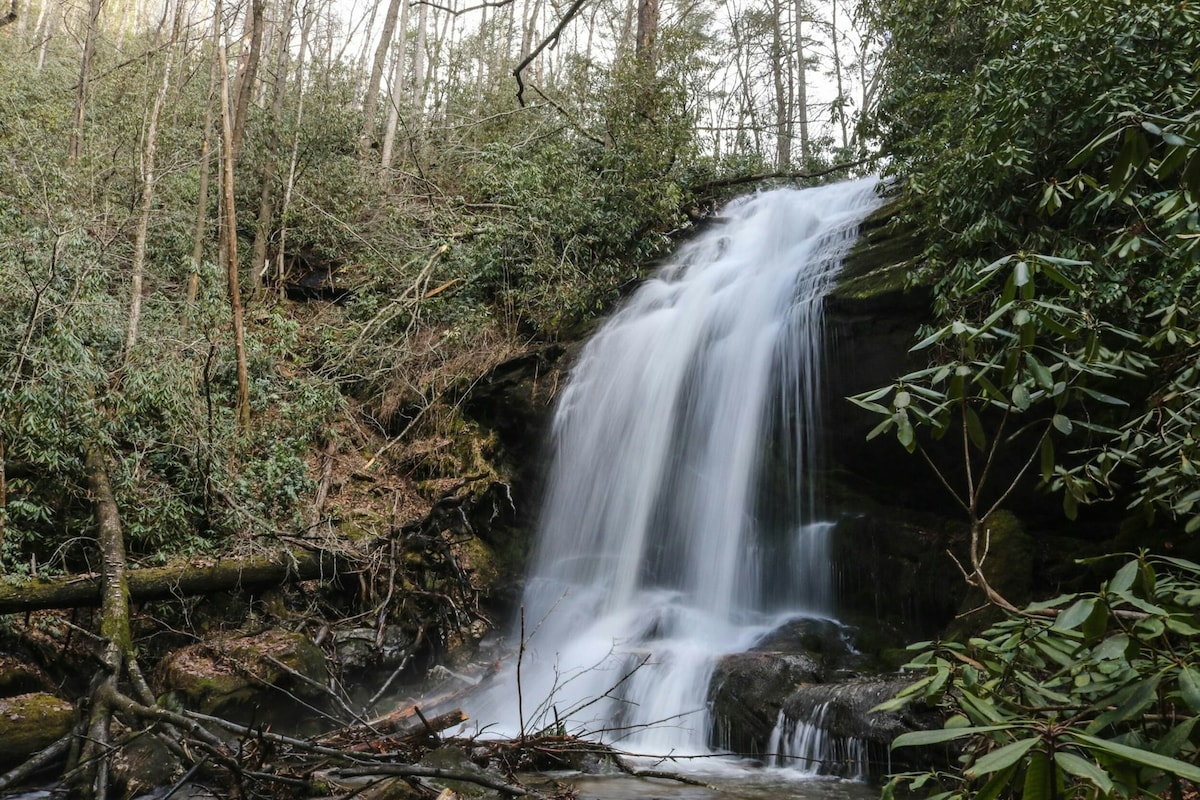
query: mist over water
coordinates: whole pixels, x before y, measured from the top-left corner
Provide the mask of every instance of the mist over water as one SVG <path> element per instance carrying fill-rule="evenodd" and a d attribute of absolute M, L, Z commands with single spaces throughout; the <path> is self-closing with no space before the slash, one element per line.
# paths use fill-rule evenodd
<path fill-rule="evenodd" d="M 880 203 L 873 178 L 802 190 L 775 190 L 738 199 L 627 301 L 587 345 L 560 399 L 553 427 L 552 458 L 538 541 L 524 597 L 525 650 L 521 658 L 519 696 L 515 668 L 509 667 L 469 712 L 477 723 L 504 735 L 558 728 L 646 754 L 708 754 L 710 723 L 705 697 L 716 658 L 743 649 L 788 617 L 833 615 L 827 540 L 832 526 L 810 479 L 821 457 L 814 435 L 821 427 L 822 299 L 862 219 Z"/>

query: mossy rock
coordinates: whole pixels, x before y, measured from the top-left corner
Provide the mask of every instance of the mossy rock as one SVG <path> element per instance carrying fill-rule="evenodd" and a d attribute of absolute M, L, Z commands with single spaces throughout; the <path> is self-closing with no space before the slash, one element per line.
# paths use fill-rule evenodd
<path fill-rule="evenodd" d="M 237 707 L 279 702 L 275 688 L 303 697 L 313 697 L 321 693 L 313 684 L 323 686 L 329 677 L 323 652 L 303 634 L 270 629 L 257 635 L 220 639 L 189 646 L 170 654 L 158 668 L 158 680 L 163 691 L 173 693 L 186 707 L 205 713 L 214 713 Z M 305 677 L 308 681 L 297 678 L 289 670 Z"/>
<path fill-rule="evenodd" d="M 10 766 L 21 763 L 28 757 L 53 743 L 71 731 L 76 718 L 74 705 L 52 695 L 42 692 L 33 692 L 6 698 L 0 698 L 0 766 Z"/>

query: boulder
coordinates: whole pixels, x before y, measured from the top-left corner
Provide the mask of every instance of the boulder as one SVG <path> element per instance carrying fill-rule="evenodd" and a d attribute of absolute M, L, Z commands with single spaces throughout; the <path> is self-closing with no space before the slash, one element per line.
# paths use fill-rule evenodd
<path fill-rule="evenodd" d="M 798 686 L 818 679 L 821 669 L 820 661 L 807 653 L 763 652 L 732 653 L 719 660 L 710 681 L 708 696 L 714 728 L 711 738 L 714 746 L 736 753 L 752 756 L 762 753 L 783 702 Z"/>
<path fill-rule="evenodd" d="M 329 678 L 323 652 L 303 634 L 276 630 L 269 630 L 255 635 L 212 640 L 183 648 L 167 656 L 160 665 L 156 676 L 162 691 L 172 693 L 187 707 L 203 713 L 219 713 L 238 708 L 252 708 L 263 702 L 277 704 L 281 698 L 277 690 L 301 697 L 317 697 Z"/>
<path fill-rule="evenodd" d="M 393 669 L 402 663 L 410 656 L 413 643 L 410 637 L 398 625 L 388 625 L 380 636 L 375 628 L 350 628 L 336 631 L 333 636 L 334 647 L 338 663 L 343 670 L 360 671 L 371 669 Z"/>
<path fill-rule="evenodd" d="M 899 712 L 871 712 L 875 706 L 893 697 L 912 681 L 895 677 L 879 676 L 831 684 L 807 685 L 798 688 L 784 703 L 771 739 L 778 761 L 842 777 L 874 779 L 910 766 L 917 768 L 944 761 L 944 753 L 925 750 L 916 754 L 909 748 L 893 753 L 891 743 L 896 736 L 909 731 L 940 727 L 940 716 L 919 703 Z"/>
<path fill-rule="evenodd" d="M 53 743 L 71 731 L 76 719 L 75 709 L 73 705 L 50 694 L 42 692 L 33 692 L 0 699 L 0 767 L 10 767 L 21 763 L 28 757 Z"/>
<path fill-rule="evenodd" d="M 117 750 L 111 766 L 115 783 L 123 788 L 123 797 L 140 797 L 150 794 L 164 786 L 169 786 L 176 781 L 183 770 L 181 758 L 157 735 L 149 734 L 135 737 Z"/>

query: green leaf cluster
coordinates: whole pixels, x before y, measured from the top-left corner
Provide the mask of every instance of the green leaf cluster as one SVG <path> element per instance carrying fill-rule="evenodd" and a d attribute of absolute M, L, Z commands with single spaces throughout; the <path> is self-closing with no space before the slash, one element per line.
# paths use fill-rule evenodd
<path fill-rule="evenodd" d="M 990 446 L 1013 417 L 1038 418 L 1032 437 L 1045 484 L 1063 491 L 1068 516 L 1081 503 L 1118 494 L 1150 515 L 1163 510 L 1193 531 L 1200 527 L 1200 486 L 1194 468 L 1200 420 L 1196 378 L 1200 347 L 1193 303 L 1200 286 L 1200 6 L 1154 0 L 1000 0 L 996 2 L 881 0 L 871 5 L 875 23 L 891 35 L 882 79 L 887 89 L 873 122 L 901 194 L 902 222 L 920 229 L 927 244 L 910 277 L 933 287 L 939 321 L 922 334 L 918 350 L 930 353 L 931 371 L 902 378 L 906 397 L 925 402 L 897 407 L 901 386 L 868 399 L 888 415 L 876 434 L 893 428 L 906 449 L 917 449 L 915 430 L 928 423 L 935 436 L 961 424 L 976 447 Z M 911 384 L 936 394 L 923 396 Z"/>
<path fill-rule="evenodd" d="M 878 708 L 893 710 L 918 700 L 941 707 L 947 715 L 943 729 L 905 733 L 894 741 L 893 748 L 954 743 L 959 770 L 895 775 L 883 792 L 888 799 L 902 786 L 948 800 L 960 798 L 1089 798 L 1180 797 L 1183 786 L 1200 783 L 1200 648 L 1200 565 L 1186 560 L 1142 554 L 1126 562 L 1097 592 L 1065 595 L 1015 611 L 966 644 L 939 642 L 912 645 L 917 654 L 907 666 L 919 677 L 897 697 Z"/>

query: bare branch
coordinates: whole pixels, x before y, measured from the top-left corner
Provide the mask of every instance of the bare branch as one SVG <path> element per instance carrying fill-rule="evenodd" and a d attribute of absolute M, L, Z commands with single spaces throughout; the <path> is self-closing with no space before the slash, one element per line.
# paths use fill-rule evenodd
<path fill-rule="evenodd" d="M 690 187 L 693 194 L 701 194 L 715 190 L 775 179 L 787 179 L 792 180 L 811 179 L 821 177 L 840 171 L 860 166 L 870 162 L 874 158 L 868 157 L 853 161 L 836 164 L 824 169 L 810 172 L 784 171 L 743 175 L 709 181 Z"/>
<path fill-rule="evenodd" d="M 518 87 L 517 98 L 520 105 L 525 106 L 523 95 L 525 87 L 522 77 L 523 70 L 531 64 L 543 50 L 556 44 L 564 29 L 582 8 L 587 0 L 575 0 L 571 7 L 567 10 L 555 28 L 512 72 L 517 81 Z"/>
<path fill-rule="evenodd" d="M 429 7 L 449 14 L 456 17 L 472 12 L 488 8 L 498 8 L 507 6 L 513 4 L 514 0 L 499 0 L 496 2 L 484 2 L 464 8 L 458 9 L 444 6 L 430 0 L 414 0 L 413 5 L 424 5 Z"/>

